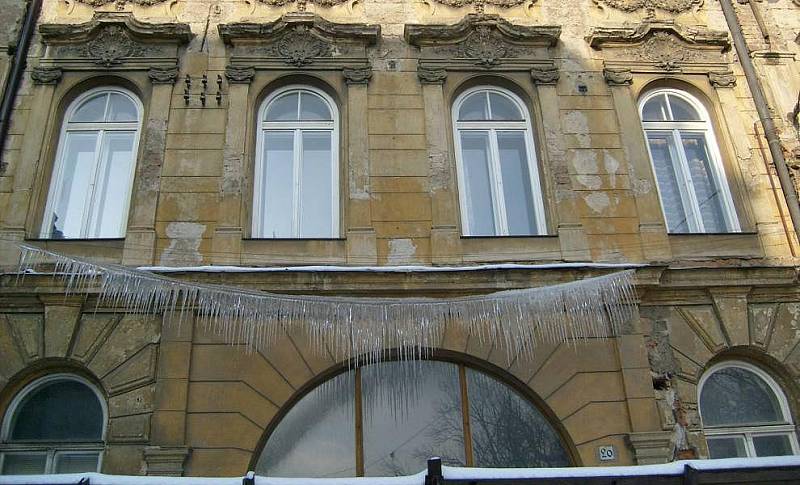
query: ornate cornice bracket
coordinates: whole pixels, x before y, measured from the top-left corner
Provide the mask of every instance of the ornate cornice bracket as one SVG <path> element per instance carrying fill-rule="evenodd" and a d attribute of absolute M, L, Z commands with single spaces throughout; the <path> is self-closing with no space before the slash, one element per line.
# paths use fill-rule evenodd
<path fill-rule="evenodd" d="M 736 83 L 736 77 L 732 71 L 726 71 L 724 72 L 709 72 L 708 75 L 709 81 L 712 86 L 716 88 L 731 88 L 735 87 Z"/>
<path fill-rule="evenodd" d="M 35 84 L 42 85 L 54 85 L 59 82 L 63 75 L 63 70 L 58 67 L 35 67 L 31 72 L 31 78 Z"/>
<path fill-rule="evenodd" d="M 255 76 L 255 68 L 252 66 L 245 66 L 245 67 L 229 65 L 225 67 L 225 76 L 230 84 L 250 84 Z"/>
<path fill-rule="evenodd" d="M 173 67 L 168 67 L 164 68 L 158 67 L 151 67 L 148 72 L 148 76 L 153 84 L 174 84 L 177 79 L 178 73 L 177 65 Z"/>
<path fill-rule="evenodd" d="M 620 86 L 631 85 L 633 81 L 633 75 L 630 69 L 621 69 L 605 68 L 603 71 L 603 75 L 608 85 L 613 86 Z"/>
<path fill-rule="evenodd" d="M 718 47 L 723 52 L 730 48 L 730 39 L 728 33 L 724 31 L 716 31 L 701 27 L 688 27 L 672 22 L 658 21 L 644 22 L 632 27 L 609 28 L 605 27 L 594 28 L 592 32 L 586 40 L 592 48 L 599 49 L 624 46 L 643 43 L 657 34 L 661 33 L 672 36 L 690 46 Z"/>
<path fill-rule="evenodd" d="M 371 66 L 366 66 L 362 67 L 345 67 L 342 71 L 346 84 L 350 85 L 359 84 L 368 84 L 372 76 L 372 70 Z"/>
<path fill-rule="evenodd" d="M 422 65 L 418 65 L 417 74 L 421 84 L 442 84 L 446 81 L 447 75 L 447 71 L 444 69 L 430 68 Z"/>
<path fill-rule="evenodd" d="M 556 85 L 560 77 L 560 74 L 556 66 L 536 66 L 530 69 L 531 78 L 535 85 Z"/>
<path fill-rule="evenodd" d="M 593 0 L 596 5 L 601 8 L 607 7 L 625 12 L 632 12 L 643 9 L 650 10 L 663 10 L 674 14 L 681 13 L 700 8 L 704 4 L 703 0 Z"/>
<path fill-rule="evenodd" d="M 43 24 L 39 25 L 39 31 L 45 43 L 49 45 L 82 43 L 94 39 L 102 30 L 112 26 L 118 27 L 128 37 L 139 42 L 155 42 L 159 41 L 180 44 L 187 44 L 192 37 L 191 29 L 187 23 L 147 23 L 137 20 L 129 13 L 105 12 L 96 12 L 92 20 L 78 24 Z"/>

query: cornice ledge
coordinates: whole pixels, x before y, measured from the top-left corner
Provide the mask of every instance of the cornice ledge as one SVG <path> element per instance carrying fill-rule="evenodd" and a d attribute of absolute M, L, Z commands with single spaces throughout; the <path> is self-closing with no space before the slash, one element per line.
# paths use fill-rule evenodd
<path fill-rule="evenodd" d="M 557 26 L 524 26 L 511 23 L 495 14 L 468 14 L 462 20 L 455 24 L 406 24 L 404 30 L 404 38 L 408 43 L 417 47 L 427 46 L 439 43 L 453 43 L 464 39 L 478 27 L 489 27 L 494 29 L 507 39 L 521 43 L 544 43 L 549 47 L 556 46 L 561 33 L 561 28 Z"/>
<path fill-rule="evenodd" d="M 130 13 L 114 12 L 96 12 L 91 20 L 83 23 L 75 24 L 49 23 L 39 25 L 39 31 L 45 44 L 72 44 L 81 43 L 93 38 L 104 28 L 108 26 L 118 26 L 124 29 L 135 39 L 146 42 L 165 41 L 181 44 L 189 43 L 193 35 L 188 23 L 152 23 L 142 22 L 134 18 Z"/>
<path fill-rule="evenodd" d="M 287 13 L 274 21 L 265 23 L 243 22 L 221 24 L 217 27 L 224 44 L 230 45 L 237 39 L 260 39 L 277 37 L 285 31 L 287 32 L 296 27 L 306 27 L 324 36 L 334 39 L 347 39 L 360 41 L 368 45 L 374 45 L 380 37 L 380 26 L 375 24 L 355 23 L 338 23 L 332 22 L 312 13 L 303 12 Z"/>
<path fill-rule="evenodd" d="M 636 44 L 642 42 L 657 32 L 666 32 L 691 45 L 704 46 L 719 46 L 724 51 L 730 48 L 730 39 L 727 32 L 714 30 L 699 26 L 689 27 L 670 21 L 648 21 L 636 25 L 616 27 L 595 27 L 586 39 L 592 48 L 601 49 L 607 46 Z"/>

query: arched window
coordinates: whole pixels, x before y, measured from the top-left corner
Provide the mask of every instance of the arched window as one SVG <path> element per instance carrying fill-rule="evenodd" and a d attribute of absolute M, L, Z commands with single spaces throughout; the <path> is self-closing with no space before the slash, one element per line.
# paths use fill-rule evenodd
<path fill-rule="evenodd" d="M 389 362 L 369 365 L 341 374 L 309 392 L 292 407 L 269 436 L 256 467 L 258 473 L 273 476 L 338 477 L 361 475 L 370 476 L 404 475 L 416 473 L 423 469 L 427 458 L 440 455 L 446 464 L 503 467 L 570 466 L 570 459 L 559 435 L 537 407 L 507 385 L 481 372 L 461 365 L 438 361 L 421 361 L 413 363 Z"/>
<path fill-rule="evenodd" d="M 77 98 L 66 111 L 59 142 L 41 234 L 43 238 L 61 239 L 82 238 L 119 238 L 125 235 L 140 130 L 142 108 L 139 100 L 131 92 L 118 88 L 101 88 L 91 90 Z"/>
<path fill-rule="evenodd" d="M 701 417 L 711 458 L 758 456 L 776 456 L 798 454 L 799 449 L 795 430 L 786 398 L 776 382 L 767 374 L 754 366 L 740 362 L 726 362 L 715 366 L 708 370 L 699 383 L 699 404 Z"/>
<path fill-rule="evenodd" d="M 454 134 L 458 173 L 462 228 L 464 235 L 483 236 L 534 235 L 547 233 L 541 187 L 529 113 L 523 102 L 511 92 L 497 87 L 482 86 L 468 90 L 458 97 L 453 106 Z"/>
<path fill-rule="evenodd" d="M 309 87 L 292 86 L 275 92 L 265 100 L 260 111 L 255 172 L 253 222 L 253 236 L 259 238 L 324 238 L 339 237 L 339 222 L 338 115 L 334 101 L 322 91 Z"/>
<path fill-rule="evenodd" d="M 673 89 L 661 89 L 645 93 L 640 102 L 640 115 L 657 181 L 660 198 L 669 233 L 712 233 L 739 232 L 740 228 L 722 164 L 720 154 L 708 114 L 700 102 L 685 92 Z"/>
<path fill-rule="evenodd" d="M 2 434 L 0 441 L 0 469 L 3 474 L 29 474 L 94 472 L 99 471 L 106 425 L 106 413 L 105 402 L 97 389 L 86 380 L 72 375 L 59 374 L 46 377 L 34 382 L 17 395 L 11 404 L 3 422 Z"/>

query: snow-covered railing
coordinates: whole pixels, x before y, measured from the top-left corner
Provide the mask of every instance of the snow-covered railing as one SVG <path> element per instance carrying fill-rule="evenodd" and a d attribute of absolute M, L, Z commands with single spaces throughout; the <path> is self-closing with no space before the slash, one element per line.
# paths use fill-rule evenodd
<path fill-rule="evenodd" d="M 242 477 L 207 478 L 203 477 L 170 477 L 110 475 L 95 473 L 0 476 L 0 484 L 5 485 L 368 485 L 582 485 L 638 484 L 657 485 L 730 484 L 800 484 L 800 456 L 741 458 L 713 460 L 688 460 L 656 465 L 558 468 L 467 468 L 443 466 L 437 457 L 428 461 L 428 469 L 414 475 L 395 477 L 326 478 L 321 479 L 261 477 L 250 473 Z"/>

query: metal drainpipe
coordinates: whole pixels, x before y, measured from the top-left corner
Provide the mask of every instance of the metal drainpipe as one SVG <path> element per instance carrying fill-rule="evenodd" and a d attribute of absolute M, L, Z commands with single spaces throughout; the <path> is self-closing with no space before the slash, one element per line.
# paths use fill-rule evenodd
<path fill-rule="evenodd" d="M 768 147 L 776 169 L 781 187 L 784 194 L 795 233 L 800 241 L 800 201 L 790 176 L 783 153 L 781 143 L 778 137 L 775 125 L 771 117 L 768 105 L 758 78 L 740 25 L 731 0 L 720 0 L 721 7 L 732 36 L 734 45 L 747 82 L 768 143 Z"/>
<path fill-rule="evenodd" d="M 29 48 L 37 20 L 41 10 L 42 0 L 29 0 L 25 18 L 18 39 L 17 45 L 12 59 L 10 71 L 0 104 L 0 174 L 4 171 L 6 163 L 2 158 L 8 134 L 11 114 L 16 96 L 25 68 Z"/>

